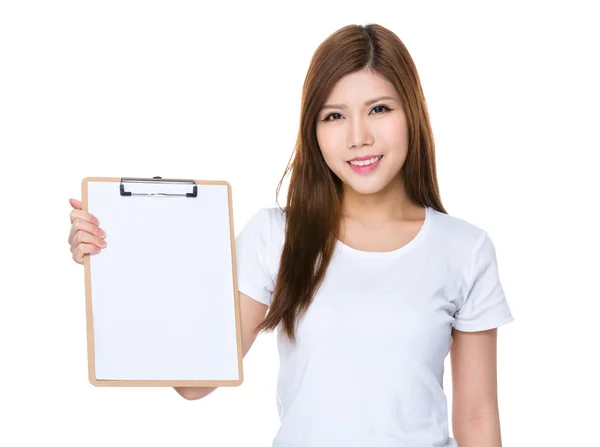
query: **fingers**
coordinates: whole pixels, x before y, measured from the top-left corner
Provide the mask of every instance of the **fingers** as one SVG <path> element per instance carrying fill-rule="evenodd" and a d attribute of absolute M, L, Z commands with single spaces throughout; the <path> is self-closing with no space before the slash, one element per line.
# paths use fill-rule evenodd
<path fill-rule="evenodd" d="M 83 263 L 83 256 L 86 254 L 96 254 L 108 245 L 102 237 L 96 236 L 85 231 L 80 230 L 80 231 L 75 232 L 70 245 L 70 249 L 73 255 L 74 260 L 79 263 Z"/>
<path fill-rule="evenodd" d="M 105 239 L 102 238 L 89 233 L 85 231 L 77 231 L 74 235 L 72 239 L 71 246 L 71 251 L 74 252 L 77 248 L 78 245 L 83 243 L 88 244 L 92 244 L 100 248 L 105 248 L 107 244 Z"/>
<path fill-rule="evenodd" d="M 70 198 L 69 202 L 73 209 L 70 214 L 71 227 L 68 240 L 72 254 L 73 260 L 82 265 L 85 254 L 98 254 L 107 245 L 105 240 L 106 234 L 103 230 L 98 227 L 99 222 L 96 217 L 82 209 L 82 203 L 78 200 Z"/>
<path fill-rule="evenodd" d="M 95 225 L 96 225 L 100 224 L 97 218 L 91 214 L 85 211 L 79 209 L 75 209 L 70 212 L 70 220 L 72 224 L 76 219 L 81 219 L 85 221 L 89 222 Z"/>
<path fill-rule="evenodd" d="M 72 256 L 74 261 L 80 264 L 83 264 L 84 255 L 89 254 L 96 254 L 100 253 L 101 249 L 95 245 L 90 244 L 80 243 L 74 251 L 72 251 L 73 255 Z"/>
<path fill-rule="evenodd" d="M 74 209 L 82 209 L 82 205 L 80 201 L 76 200 L 76 199 L 71 198 L 70 197 L 69 202 Z"/>
<path fill-rule="evenodd" d="M 78 232 L 84 232 L 89 234 L 98 238 L 102 238 L 106 237 L 106 233 L 100 228 L 96 225 L 80 218 L 76 218 L 72 223 L 70 232 L 68 240 L 69 245 L 72 245 L 75 237 Z"/>
<path fill-rule="evenodd" d="M 79 218 L 92 223 L 98 225 L 99 223 L 98 219 L 90 213 L 83 211 L 82 207 L 82 203 L 76 199 L 70 198 L 69 202 L 73 208 L 70 214 L 70 220 L 72 224 L 75 219 Z"/>

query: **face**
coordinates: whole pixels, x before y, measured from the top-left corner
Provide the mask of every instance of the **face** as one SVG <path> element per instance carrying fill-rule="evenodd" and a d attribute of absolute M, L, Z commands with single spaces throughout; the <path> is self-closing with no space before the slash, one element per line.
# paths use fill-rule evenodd
<path fill-rule="evenodd" d="M 404 164 L 408 149 L 408 132 L 406 118 L 399 95 L 391 83 L 367 69 L 344 76 L 337 82 L 318 115 L 316 130 L 318 142 L 326 163 L 344 184 L 344 189 L 350 188 L 360 194 L 374 194 L 399 182 L 399 172 Z M 359 163 L 349 163 L 355 159 L 364 160 Z"/>

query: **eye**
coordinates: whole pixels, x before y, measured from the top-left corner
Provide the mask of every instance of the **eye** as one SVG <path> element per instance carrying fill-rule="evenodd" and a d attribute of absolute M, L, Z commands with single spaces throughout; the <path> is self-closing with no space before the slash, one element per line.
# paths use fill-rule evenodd
<path fill-rule="evenodd" d="M 335 112 L 328 115 L 322 120 L 325 121 L 332 121 L 331 117 L 338 116 L 342 117 L 341 116 L 339 113 Z M 335 118 L 338 119 L 340 118 Z"/>
<path fill-rule="evenodd" d="M 380 114 L 391 110 L 393 110 L 388 107 L 384 105 L 378 105 L 374 107 L 373 106 L 372 113 L 374 110 L 375 114 Z M 324 121 L 331 121 L 341 119 L 342 115 L 336 112 L 335 112 L 326 116 L 323 120 Z"/>
<path fill-rule="evenodd" d="M 371 110 L 374 111 L 381 109 L 381 112 L 376 112 L 376 114 L 378 113 L 382 113 L 382 112 L 391 110 L 391 109 L 384 105 L 377 105 Z"/>

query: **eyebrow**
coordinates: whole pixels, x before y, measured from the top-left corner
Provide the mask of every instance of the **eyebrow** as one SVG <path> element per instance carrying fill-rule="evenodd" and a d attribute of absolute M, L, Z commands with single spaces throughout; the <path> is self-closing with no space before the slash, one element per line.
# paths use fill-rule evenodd
<path fill-rule="evenodd" d="M 370 100 L 365 102 L 364 105 L 368 106 L 382 100 L 390 100 L 395 101 L 397 100 L 393 97 L 389 96 L 382 96 Z M 346 107 L 345 105 L 341 104 L 324 104 L 321 108 L 321 110 L 328 109 L 345 109 Z"/>

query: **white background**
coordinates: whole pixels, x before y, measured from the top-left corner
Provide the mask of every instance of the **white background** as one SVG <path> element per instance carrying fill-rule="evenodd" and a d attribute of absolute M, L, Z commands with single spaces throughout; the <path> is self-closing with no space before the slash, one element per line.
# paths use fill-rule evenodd
<path fill-rule="evenodd" d="M 598 363 L 598 191 L 599 111 L 598 24 L 592 2 L 370 2 L 220 3 L 136 1 L 12 1 L 0 2 L 0 148 L 1 152 L 0 353 L 0 445 L 129 446 L 269 446 L 278 428 L 275 395 L 278 360 L 274 334 L 261 334 L 245 360 L 245 382 L 240 388 L 220 389 L 203 400 L 188 402 L 168 388 L 94 388 L 87 379 L 83 266 L 73 263 L 68 245 L 70 197 L 80 198 L 80 181 L 87 176 L 154 176 L 226 180 L 232 184 L 236 235 L 257 208 L 275 205 L 275 189 L 293 149 L 297 132 L 302 84 L 313 52 L 328 35 L 348 23 L 380 23 L 399 35 L 415 59 L 427 100 L 436 142 L 438 179 L 447 212 L 488 230 L 496 246 L 501 279 L 516 321 L 499 330 L 499 392 L 503 441 L 506 446 L 588 446 L 597 443 L 599 410 Z M 451 403 L 449 357 L 444 382 Z M 285 187 L 279 201 L 285 204 Z"/>

